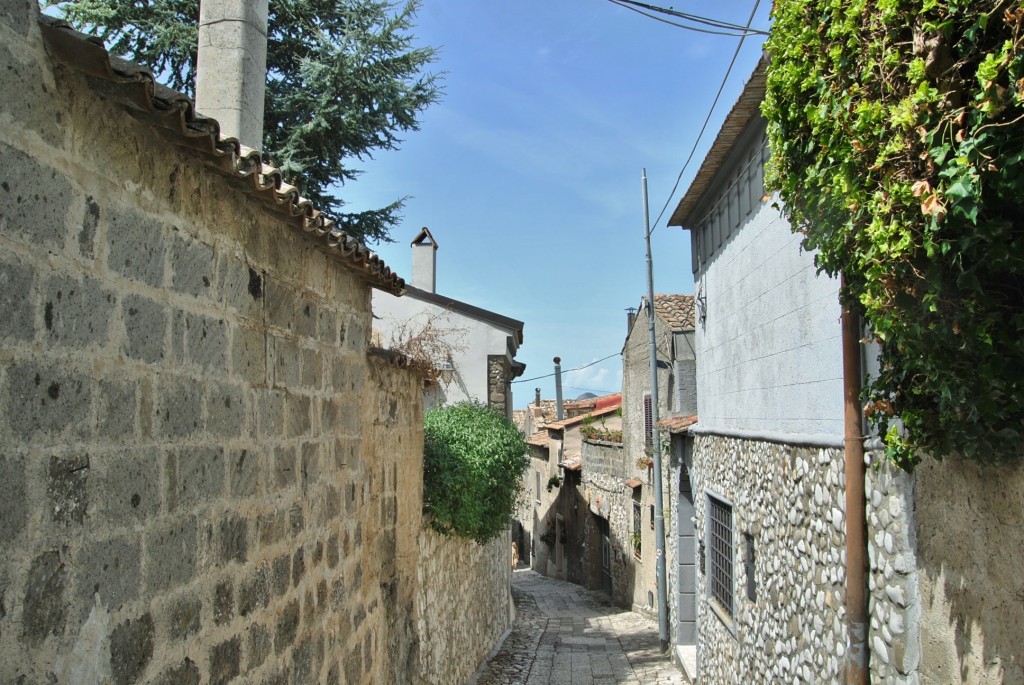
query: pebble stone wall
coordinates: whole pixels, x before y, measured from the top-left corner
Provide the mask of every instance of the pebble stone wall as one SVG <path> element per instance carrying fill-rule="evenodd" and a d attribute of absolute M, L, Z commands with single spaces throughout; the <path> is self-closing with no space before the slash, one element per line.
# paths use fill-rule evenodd
<path fill-rule="evenodd" d="M 700 600 L 699 637 L 700 670 L 702 683 L 771 682 L 804 683 L 839 682 L 847 643 L 845 623 L 845 552 L 844 479 L 842 450 L 800 447 L 712 436 L 698 436 L 695 442 L 693 476 L 697 531 L 705 531 L 708 489 L 733 504 L 734 556 L 734 607 L 732 617 L 721 618 L 707 595 L 707 575 L 698 567 L 697 589 Z M 753 535 L 755 548 L 755 599 L 748 600 L 744 534 Z"/>
<path fill-rule="evenodd" d="M 920 681 L 920 623 L 922 608 L 918 587 L 918 567 L 913 519 L 915 482 L 913 477 L 885 462 L 881 452 L 867 455 L 873 466 L 866 471 L 869 573 L 869 625 L 870 668 L 872 682 L 900 685 L 917 685 Z"/>
<path fill-rule="evenodd" d="M 700 670 L 703 683 L 761 682 L 766 680 L 795 683 L 844 682 L 847 641 L 845 598 L 845 485 L 844 458 L 842 449 L 803 446 L 703 435 L 696 437 L 693 470 L 697 531 L 704 531 L 708 490 L 733 505 L 734 555 L 734 612 L 730 618 L 708 597 L 706 572 L 698 569 L 698 596 L 700 600 Z M 869 657 L 872 683 L 918 683 L 919 643 L 915 622 L 920 612 L 909 510 L 913 495 L 911 477 L 883 464 L 867 470 L 866 495 L 869 547 Z M 748 599 L 745 533 L 753 536 L 755 597 Z"/>

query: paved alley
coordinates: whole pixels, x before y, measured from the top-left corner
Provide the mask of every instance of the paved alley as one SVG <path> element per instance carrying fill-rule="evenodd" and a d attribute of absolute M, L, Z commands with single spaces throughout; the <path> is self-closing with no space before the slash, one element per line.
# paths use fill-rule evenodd
<path fill-rule="evenodd" d="M 603 594 L 587 590 L 577 585 L 545 577 L 530 570 L 522 569 L 513 573 L 512 592 L 517 610 L 515 625 L 498 652 L 483 666 L 470 682 L 479 685 L 598 685 L 686 683 L 684 677 L 667 656 L 658 654 L 658 627 L 655 621 L 613 605 Z"/>

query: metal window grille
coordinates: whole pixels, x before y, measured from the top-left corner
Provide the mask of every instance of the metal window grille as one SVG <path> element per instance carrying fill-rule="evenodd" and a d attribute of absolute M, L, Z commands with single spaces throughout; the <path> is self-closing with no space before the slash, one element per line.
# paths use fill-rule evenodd
<path fill-rule="evenodd" d="M 634 552 L 637 557 L 641 556 L 642 549 L 641 545 L 642 535 L 642 507 L 639 498 L 639 488 L 634 490 L 633 513 L 633 538 Z"/>
<path fill-rule="evenodd" d="M 651 394 L 644 394 L 644 410 L 645 432 L 645 450 L 653 450 L 653 416 Z"/>
<path fill-rule="evenodd" d="M 710 594 L 717 600 L 731 617 L 733 610 L 733 521 L 731 505 L 709 495 L 708 500 L 708 542 L 707 546 L 708 564 L 708 581 Z"/>

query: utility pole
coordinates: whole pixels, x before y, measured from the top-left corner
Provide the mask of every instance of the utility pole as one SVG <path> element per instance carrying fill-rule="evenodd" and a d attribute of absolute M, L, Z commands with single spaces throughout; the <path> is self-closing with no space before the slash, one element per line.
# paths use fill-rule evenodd
<path fill-rule="evenodd" d="M 646 246 L 648 297 L 649 356 L 651 380 L 652 437 L 655 511 L 654 516 L 656 555 L 656 572 L 660 649 L 663 654 L 669 649 L 669 638 L 667 604 L 667 583 L 665 545 L 664 512 L 660 440 L 656 428 L 659 418 L 657 363 L 654 303 L 653 266 L 650 233 L 646 168 L 642 174 L 642 185 L 644 228 Z"/>

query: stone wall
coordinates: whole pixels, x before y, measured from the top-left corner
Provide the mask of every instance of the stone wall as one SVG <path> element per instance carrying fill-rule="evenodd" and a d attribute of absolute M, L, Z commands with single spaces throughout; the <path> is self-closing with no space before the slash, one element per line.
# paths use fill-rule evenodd
<path fill-rule="evenodd" d="M 509 591 L 511 580 L 511 544 L 509 535 L 502 535 L 485 545 L 440 535 L 425 527 L 419 537 L 418 589 L 416 599 L 419 648 L 418 671 L 422 681 L 431 685 L 446 685 L 466 682 L 510 627 L 512 619 L 511 595 Z"/>
<path fill-rule="evenodd" d="M 734 595 L 732 616 L 728 616 L 708 594 L 706 570 L 698 563 L 697 583 L 700 669 L 702 683 L 765 682 L 840 682 L 847 640 L 844 620 L 845 532 L 842 450 L 812 448 L 700 435 L 695 440 L 692 475 L 698 534 L 705 530 L 708 490 L 733 504 Z M 744 533 L 753 536 L 755 548 L 755 600 L 748 600 Z"/>
<path fill-rule="evenodd" d="M 591 513 L 608 521 L 612 552 L 611 558 L 612 598 L 616 604 L 626 607 L 633 607 L 638 565 L 643 562 L 637 560 L 633 552 L 632 534 L 633 528 L 633 490 L 626 485 L 624 475 L 629 473 L 631 477 L 645 477 L 641 474 L 632 475 L 636 470 L 634 465 L 625 465 L 625 451 L 621 444 L 586 441 L 582 444 L 584 465 L 581 485 L 588 508 Z M 588 530 L 588 539 L 594 539 L 599 545 L 599 538 Z M 596 522 L 588 518 L 588 526 L 596 526 Z"/>
<path fill-rule="evenodd" d="M 0 103 L 0 635 L 0 682 L 222 684 L 241 681 L 260 683 L 406 682 L 414 640 L 416 539 L 421 517 L 421 411 L 418 379 L 367 357 L 371 315 L 369 287 L 358 270 L 319 249 L 316 239 L 271 214 L 190 151 L 176 148 L 77 71 L 52 67 L 41 44 L 35 3 L 6 3 L 0 14 L 0 46 L 5 62 Z"/>
<path fill-rule="evenodd" d="M 707 491 L 732 503 L 734 540 L 734 612 L 730 618 L 708 594 L 706 570 L 698 565 L 699 645 L 702 683 L 744 682 L 769 672 L 775 681 L 840 682 L 845 678 L 847 638 L 845 598 L 845 479 L 843 450 L 835 448 L 811 447 L 702 435 L 696 437 L 692 475 L 698 534 L 705 534 Z M 872 682 L 918 683 L 921 601 L 919 597 L 913 517 L 914 485 L 911 477 L 887 465 L 878 463 L 867 471 L 865 490 L 868 523 L 869 597 L 868 656 Z M 754 537 L 754 601 L 747 599 L 747 560 L 744 534 Z"/>
<path fill-rule="evenodd" d="M 869 664 L 872 682 L 895 682 L 916 683 L 920 657 L 920 636 L 919 623 L 922 607 L 918 589 L 919 576 L 916 563 L 916 543 L 913 525 L 914 497 L 914 478 L 885 462 L 882 453 L 872 453 L 868 455 L 874 467 L 866 470 L 866 514 L 868 523 L 869 591 L 869 625 L 868 632 Z"/>

